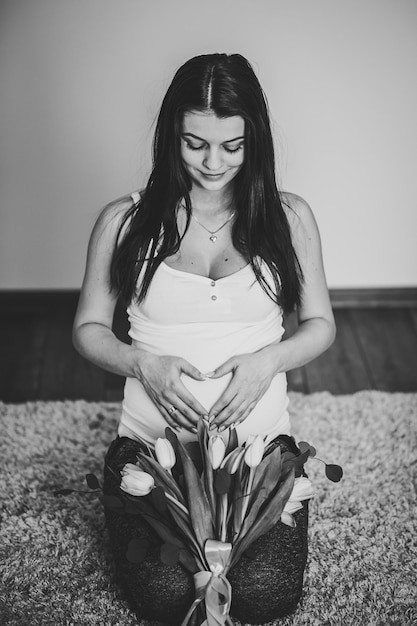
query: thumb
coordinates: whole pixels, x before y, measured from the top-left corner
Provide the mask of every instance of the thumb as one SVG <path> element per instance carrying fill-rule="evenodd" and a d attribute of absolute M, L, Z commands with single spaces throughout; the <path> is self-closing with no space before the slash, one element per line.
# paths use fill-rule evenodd
<path fill-rule="evenodd" d="M 182 359 L 179 365 L 182 372 L 183 373 L 187 375 L 196 380 L 202 381 L 206 380 L 207 376 L 202 373 L 194 366 L 187 361 L 183 359 Z"/>
<path fill-rule="evenodd" d="M 206 376 L 207 377 L 211 379 L 216 379 L 221 377 L 233 371 L 235 366 L 234 358 L 230 358 L 215 370 L 212 372 L 207 373 Z"/>

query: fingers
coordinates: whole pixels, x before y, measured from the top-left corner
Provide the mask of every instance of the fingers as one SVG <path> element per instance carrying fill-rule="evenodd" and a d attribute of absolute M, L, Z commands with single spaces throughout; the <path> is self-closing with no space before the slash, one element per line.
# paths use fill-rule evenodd
<path fill-rule="evenodd" d="M 257 404 L 257 400 L 253 399 L 243 399 L 237 395 L 236 395 L 234 399 L 217 414 L 211 421 L 211 428 L 217 428 L 220 432 L 233 425 L 237 426 L 247 418 Z"/>
<path fill-rule="evenodd" d="M 215 379 L 222 377 L 227 374 L 233 372 L 236 366 L 235 358 L 230 358 L 215 370 L 206 374 L 206 378 Z"/>
<path fill-rule="evenodd" d="M 208 412 L 184 385 L 181 379 L 183 373 L 192 378 L 203 382 L 208 378 L 196 368 L 184 359 L 178 357 L 147 355 L 143 359 L 139 378 L 152 400 L 165 419 L 168 425 L 177 430 L 184 428 L 189 431 L 196 432 L 197 421 L 203 416 L 207 416 Z"/>
<path fill-rule="evenodd" d="M 163 414 L 168 424 L 177 430 L 183 428 L 196 434 L 198 421 L 203 417 L 208 417 L 208 412 L 186 388 L 180 381 L 174 390 L 164 398 L 163 404 L 160 405 L 163 410 Z M 175 408 L 175 412 L 171 410 L 173 406 Z"/>
<path fill-rule="evenodd" d="M 178 364 L 182 372 L 196 380 L 203 381 L 207 380 L 207 375 L 203 374 L 199 370 L 184 359 L 178 359 Z"/>
<path fill-rule="evenodd" d="M 202 382 L 207 380 L 206 375 L 202 374 L 199 370 L 184 359 L 177 359 L 175 365 L 177 369 L 177 374 L 171 384 L 165 398 L 180 410 L 184 417 L 193 422 L 196 423 L 200 417 L 208 415 L 208 411 L 186 387 L 181 379 L 181 374 L 184 374 Z"/>
<path fill-rule="evenodd" d="M 189 404 L 193 399 L 190 393 L 190 400 L 186 401 L 182 400 L 180 393 L 172 393 L 164 398 L 157 401 L 156 404 L 169 425 L 176 430 L 180 430 L 184 428 L 189 431 L 195 433 L 197 432 L 197 426 L 199 419 L 207 415 L 207 411 L 203 407 L 199 408 L 201 406 L 195 399 L 193 403 L 197 405 L 198 410 L 191 408 Z"/>
<path fill-rule="evenodd" d="M 179 432 L 184 429 L 190 432 L 196 433 L 197 429 L 196 422 L 188 420 L 181 412 L 179 408 L 175 407 L 173 404 L 168 407 L 159 406 L 160 410 L 168 425 L 175 430 Z"/>

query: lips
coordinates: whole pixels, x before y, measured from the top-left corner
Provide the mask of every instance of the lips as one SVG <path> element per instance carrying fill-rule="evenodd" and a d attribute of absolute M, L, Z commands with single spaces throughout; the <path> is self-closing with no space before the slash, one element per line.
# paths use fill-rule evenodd
<path fill-rule="evenodd" d="M 221 178 L 224 174 L 225 173 L 215 174 L 208 174 L 201 172 L 202 175 L 206 178 L 212 179 L 216 179 Z"/>

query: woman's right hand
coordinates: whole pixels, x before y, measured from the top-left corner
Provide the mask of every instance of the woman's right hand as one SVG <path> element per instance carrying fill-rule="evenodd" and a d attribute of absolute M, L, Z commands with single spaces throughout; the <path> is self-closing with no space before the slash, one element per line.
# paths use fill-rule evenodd
<path fill-rule="evenodd" d="M 198 381 L 204 381 L 208 378 L 182 357 L 156 355 L 136 348 L 133 354 L 134 364 L 132 368 L 135 376 L 143 385 L 147 393 L 162 414 L 168 425 L 177 430 L 183 428 L 195 434 L 199 418 L 208 416 L 208 412 L 189 391 L 182 382 L 180 375 L 184 374 Z"/>

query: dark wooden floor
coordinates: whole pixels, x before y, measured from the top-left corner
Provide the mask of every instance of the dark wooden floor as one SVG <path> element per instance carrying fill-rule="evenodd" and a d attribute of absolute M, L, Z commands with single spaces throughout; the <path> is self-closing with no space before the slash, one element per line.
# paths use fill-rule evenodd
<path fill-rule="evenodd" d="M 78 297 L 77 292 L 4 294 L 0 293 L 0 400 L 14 403 L 32 400 L 53 400 L 76 399 L 117 401 L 122 398 L 123 379 L 100 370 L 83 359 L 73 349 L 71 341 L 71 328 Z M 384 307 L 344 307 L 337 306 L 335 313 L 338 332 L 336 341 L 326 353 L 306 366 L 288 373 L 289 389 L 306 393 L 327 390 L 335 394 L 351 393 L 364 389 L 408 392 L 417 390 L 417 307 L 410 306 Z M 127 340 L 127 324 L 122 310 L 118 310 L 115 319 L 115 332 L 122 339 Z M 290 332 L 294 322 L 290 319 L 287 323 Z"/>

